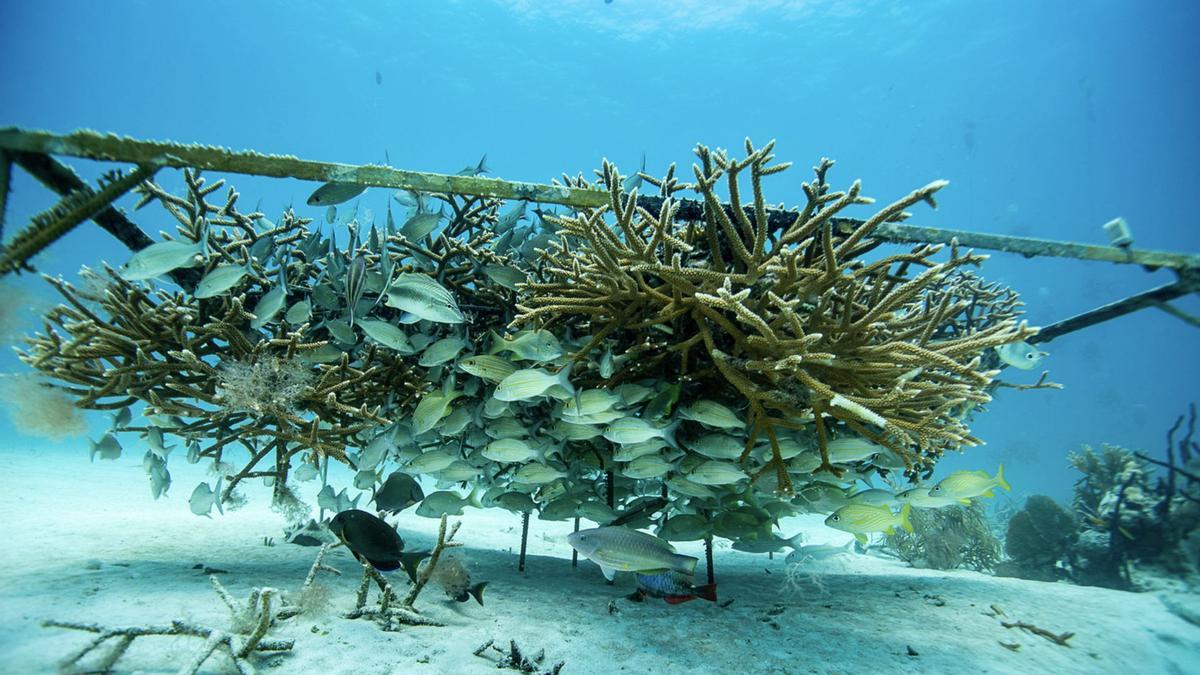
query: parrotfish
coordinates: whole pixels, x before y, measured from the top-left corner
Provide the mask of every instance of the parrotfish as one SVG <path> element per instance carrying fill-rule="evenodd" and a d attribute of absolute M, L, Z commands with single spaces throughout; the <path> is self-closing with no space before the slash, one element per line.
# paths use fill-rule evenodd
<path fill-rule="evenodd" d="M 698 561 L 695 557 L 677 554 L 673 546 L 664 540 L 649 534 L 624 527 L 602 527 L 577 531 L 567 536 L 569 544 L 583 555 L 599 565 L 606 578 L 611 580 L 617 571 L 631 571 L 670 570 L 692 574 Z"/>
<path fill-rule="evenodd" d="M 696 586 L 692 575 L 668 569 L 635 573 L 638 588 L 629 598 L 640 602 L 645 596 L 662 598 L 669 604 L 678 604 L 697 598 L 717 602 L 716 584 Z"/>

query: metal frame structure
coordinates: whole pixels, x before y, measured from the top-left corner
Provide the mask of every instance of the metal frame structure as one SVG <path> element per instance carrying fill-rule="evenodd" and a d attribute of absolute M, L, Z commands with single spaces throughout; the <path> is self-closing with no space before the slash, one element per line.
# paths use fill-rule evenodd
<path fill-rule="evenodd" d="M 0 129 L 0 236 L 2 232 L 12 167 L 19 166 L 63 198 L 57 205 L 35 217 L 30 225 L 0 249 L 0 275 L 27 269 L 31 258 L 75 226 L 90 218 L 136 252 L 153 242 L 144 232 L 113 207 L 111 203 L 162 168 L 192 168 L 230 173 L 410 190 L 417 192 L 466 195 L 564 205 L 579 208 L 607 205 L 607 192 L 474 176 L 450 175 L 404 170 L 382 165 L 353 165 L 305 160 L 289 155 L 270 155 L 211 146 L 142 140 L 81 129 L 66 135 L 9 127 Z M 1029 257 L 1057 257 L 1138 265 L 1153 271 L 1164 267 L 1175 272 L 1178 280 L 1046 326 L 1031 342 L 1047 342 L 1057 337 L 1154 305 L 1199 328 L 1200 320 L 1168 304 L 1172 300 L 1200 290 L 1200 254 L 1131 248 L 1124 223 L 1112 222 L 1104 229 L 1123 233 L 1122 245 L 1109 246 L 925 227 L 901 223 L 883 223 L 870 236 L 881 243 L 938 243 L 1013 253 Z M 132 173 L 110 175 L 98 189 L 88 186 L 69 167 L 54 159 L 54 155 L 133 164 Z M 701 219 L 704 206 L 699 200 L 679 200 L 678 219 Z M 767 217 L 789 225 L 796 216 L 792 209 L 770 209 Z M 660 209 L 662 197 L 638 196 L 639 205 L 656 214 Z M 841 217 L 833 220 L 838 228 L 851 232 L 861 221 Z"/>

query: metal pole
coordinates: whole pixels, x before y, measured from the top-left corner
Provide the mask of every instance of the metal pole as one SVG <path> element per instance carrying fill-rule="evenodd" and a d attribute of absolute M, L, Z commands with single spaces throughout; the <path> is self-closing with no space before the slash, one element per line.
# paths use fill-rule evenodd
<path fill-rule="evenodd" d="M 578 565 L 578 551 L 572 548 L 572 567 L 577 569 Z M 580 517 L 574 517 L 574 532 L 578 532 L 580 528 Z"/>
<path fill-rule="evenodd" d="M 523 572 L 525 568 L 528 535 L 530 516 L 530 512 L 526 511 L 522 513 L 522 530 L 520 548 L 518 570 Z"/>
<path fill-rule="evenodd" d="M 1030 344 L 1045 343 L 1063 335 L 1149 307 L 1161 305 L 1200 289 L 1200 275 L 1194 273 L 1181 275 L 1181 281 L 1164 285 L 1094 309 L 1041 328 L 1037 335 L 1029 339 Z"/>

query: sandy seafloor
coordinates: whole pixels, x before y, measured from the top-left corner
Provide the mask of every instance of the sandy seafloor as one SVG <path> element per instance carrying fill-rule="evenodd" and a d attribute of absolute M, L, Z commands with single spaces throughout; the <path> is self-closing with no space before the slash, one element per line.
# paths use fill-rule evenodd
<path fill-rule="evenodd" d="M 893 672 L 996 673 L 1200 673 L 1200 628 L 1172 613 L 1157 595 L 992 577 L 967 571 L 942 572 L 912 569 L 897 561 L 869 556 L 845 557 L 805 569 L 814 576 L 790 580 L 785 561 L 718 548 L 715 564 L 721 601 L 734 600 L 728 607 L 698 600 L 672 607 L 656 599 L 639 604 L 624 599 L 634 581 L 619 575 L 615 586 L 606 585 L 597 567 L 585 559 L 573 570 L 565 538 L 571 523 L 532 520 L 527 571 L 517 572 L 520 518 L 505 511 L 467 508 L 458 538 L 467 545 L 459 550 L 475 578 L 489 581 L 484 607 L 452 602 L 431 584 L 416 605 L 446 627 L 407 627 L 401 632 L 381 632 L 373 622 L 339 618 L 352 604 L 361 569 L 343 548 L 327 559 L 345 575 L 321 577 L 333 592 L 333 611 L 323 616 L 300 616 L 280 623 L 270 635 L 296 639 L 292 653 L 255 660 L 259 673 L 496 673 L 494 663 L 471 654 L 485 640 L 514 641 L 529 652 L 546 651 L 545 665 L 565 660 L 564 673 L 836 673 Z M 89 464 L 83 451 L 77 456 L 29 452 L 0 456 L 0 509 L 5 525 L 5 545 L 0 551 L 0 673 L 55 672 L 57 659 L 88 642 L 90 634 L 40 626 L 48 618 L 118 625 L 162 624 L 178 618 L 224 627 L 229 617 L 196 563 L 229 571 L 219 578 L 239 600 L 254 586 L 298 589 L 317 549 L 281 544 L 265 547 L 264 536 L 279 538 L 284 519 L 269 509 L 267 489 L 256 483 L 245 508 L 208 519 L 191 515 L 186 500 L 204 470 L 171 456 L 173 483 L 169 496 L 153 502 L 138 452 L 128 446 L 121 460 Z M 202 643 L 197 638 L 140 637 L 119 664 L 118 672 L 174 672 Z M 994 603 L 1013 621 L 1024 621 L 1058 632 L 1075 632 L 1067 648 L 1001 625 L 989 608 Z M 400 530 L 411 548 L 431 544 L 438 521 L 411 515 L 411 509 L 400 516 Z M 808 516 L 785 522 L 783 532 L 810 529 L 810 542 L 845 540 Z M 204 672 L 231 671 L 225 657 L 213 657 Z M 702 556 L 699 544 L 684 544 L 681 551 Z M 1021 644 L 1018 652 L 1007 650 L 1000 642 Z"/>

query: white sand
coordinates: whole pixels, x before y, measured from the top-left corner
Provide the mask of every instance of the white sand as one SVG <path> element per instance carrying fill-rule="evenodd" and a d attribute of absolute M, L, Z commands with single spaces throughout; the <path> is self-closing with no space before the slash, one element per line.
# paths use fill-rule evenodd
<path fill-rule="evenodd" d="M 450 601 L 432 585 L 417 602 L 418 608 L 448 625 L 384 633 L 369 621 L 338 618 L 352 605 L 360 569 L 344 549 L 329 558 L 346 576 L 323 578 L 333 591 L 334 611 L 322 617 L 301 616 L 281 623 L 270 635 L 297 640 L 293 652 L 254 661 L 260 672 L 313 673 L 496 673 L 493 663 L 471 653 L 488 638 L 506 645 L 511 638 L 529 652 L 546 649 L 546 665 L 565 659 L 564 673 L 800 673 L 929 672 L 1200 673 L 1200 629 L 1169 612 L 1157 596 L 993 577 L 976 573 L 915 570 L 895 561 L 864 556 L 836 559 L 813 569 L 815 578 L 789 585 L 785 561 L 719 548 L 715 564 L 721 601 L 734 600 L 727 608 L 699 600 L 672 607 L 657 599 L 638 604 L 622 598 L 632 590 L 632 579 L 619 577 L 615 586 L 606 585 L 596 566 L 584 560 L 573 570 L 564 537 L 571 524 L 532 520 L 527 572 L 516 572 L 521 520 L 513 514 L 467 508 L 459 538 L 468 545 L 460 551 L 476 579 L 489 581 L 484 607 Z M 196 562 L 230 571 L 220 580 L 240 599 L 254 586 L 299 587 L 317 549 L 289 545 L 263 546 L 263 536 L 280 537 L 283 519 L 267 509 L 268 493 L 256 484 L 246 508 L 210 519 L 192 516 L 185 501 L 203 473 L 173 455 L 170 464 L 175 480 L 168 498 L 152 502 L 138 452 L 128 452 L 120 461 L 88 463 L 85 457 L 38 454 L 0 456 L 0 505 L 9 533 L 0 558 L 0 670 L 6 673 L 54 672 L 58 658 L 88 642 L 89 634 L 39 626 L 47 618 L 120 625 L 161 624 L 180 617 L 224 627 L 227 617 Z M 195 638 L 140 637 L 120 663 L 120 671 L 173 672 L 201 643 Z M 1001 606 L 1008 621 L 1026 621 L 1056 632 L 1074 631 L 1069 648 L 1002 626 L 988 608 Z M 400 531 L 412 547 L 430 544 L 437 521 L 404 513 Z M 814 541 L 840 538 L 809 517 L 784 526 L 811 528 Z M 231 666 L 215 656 L 206 671 L 223 673 Z M 699 545 L 684 545 L 682 551 L 701 556 Z M 1020 644 L 1019 652 L 1008 651 L 1000 642 Z"/>

